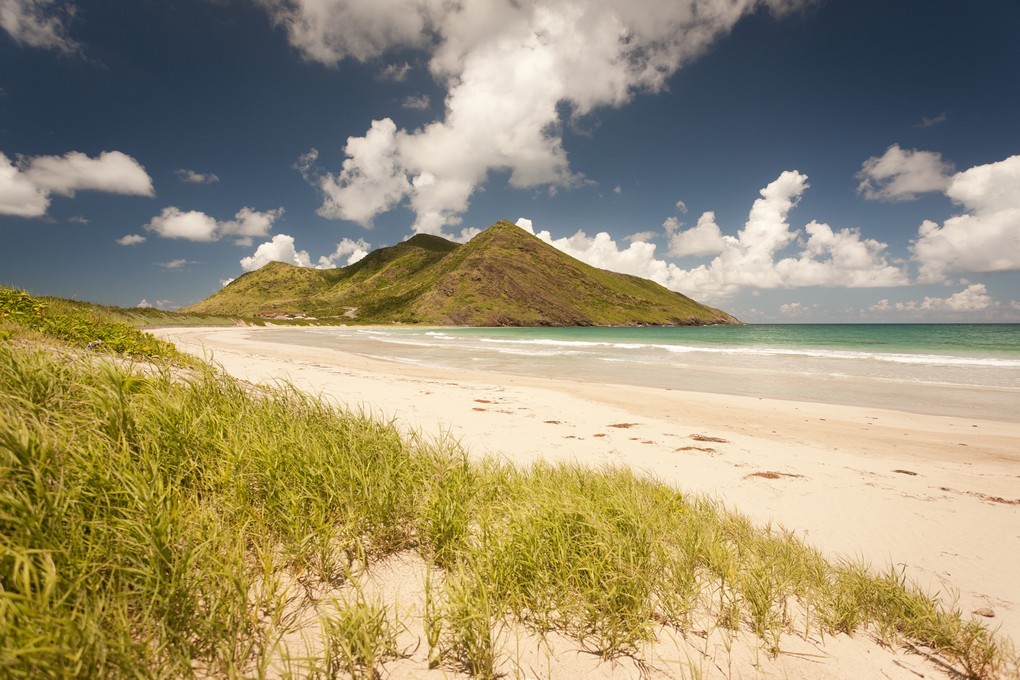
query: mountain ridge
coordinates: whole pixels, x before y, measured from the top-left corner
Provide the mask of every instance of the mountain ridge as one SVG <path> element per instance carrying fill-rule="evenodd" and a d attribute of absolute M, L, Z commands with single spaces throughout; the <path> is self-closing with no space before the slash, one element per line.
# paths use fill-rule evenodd
<path fill-rule="evenodd" d="M 244 274 L 207 299 L 184 309 L 193 312 L 265 317 L 288 316 L 343 319 L 357 323 L 376 324 L 398 323 L 458 326 L 704 325 L 741 323 L 725 312 L 702 304 L 647 279 L 592 267 L 558 250 L 509 222 L 499 221 L 463 245 L 422 233 L 394 246 L 377 249 L 352 265 L 338 269 L 318 270 L 276 262 Z"/>

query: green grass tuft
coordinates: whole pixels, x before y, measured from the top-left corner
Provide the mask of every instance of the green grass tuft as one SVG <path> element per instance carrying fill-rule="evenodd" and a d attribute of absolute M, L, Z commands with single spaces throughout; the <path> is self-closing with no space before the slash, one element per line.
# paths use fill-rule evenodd
<path fill-rule="evenodd" d="M 48 338 L 54 338 L 76 347 L 146 359 L 163 358 L 184 359 L 172 344 L 158 339 L 118 319 L 114 314 L 97 306 L 53 298 L 46 300 L 36 298 L 23 291 L 0 286 L 0 340 L 10 340 L 16 336 L 34 332 Z"/>

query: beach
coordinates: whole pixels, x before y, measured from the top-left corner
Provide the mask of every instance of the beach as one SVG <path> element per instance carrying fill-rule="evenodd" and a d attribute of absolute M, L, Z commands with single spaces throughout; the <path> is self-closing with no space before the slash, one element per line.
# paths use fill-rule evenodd
<path fill-rule="evenodd" d="M 522 465 L 538 460 L 572 462 L 593 466 L 624 466 L 686 492 L 714 497 L 760 524 L 781 525 L 832 559 L 862 557 L 878 571 L 893 567 L 923 588 L 942 597 L 1013 640 L 1020 639 L 1020 469 L 1020 421 L 999 415 L 952 415 L 839 403 L 841 399 L 801 401 L 625 384 L 445 368 L 398 361 L 385 361 L 331 347 L 307 347 L 280 339 L 303 331 L 292 328 L 159 328 L 153 334 L 174 342 L 180 349 L 212 360 L 233 376 L 255 383 L 285 382 L 346 408 L 363 410 L 427 438 L 456 438 L 472 457 L 497 456 Z M 909 404 L 912 386 L 900 384 L 898 398 Z"/>

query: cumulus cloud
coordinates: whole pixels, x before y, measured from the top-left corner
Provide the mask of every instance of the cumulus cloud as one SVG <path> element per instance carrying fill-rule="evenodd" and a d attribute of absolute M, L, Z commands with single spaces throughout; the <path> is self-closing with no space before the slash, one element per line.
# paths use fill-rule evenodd
<path fill-rule="evenodd" d="M 928 312 L 952 312 L 963 313 L 987 311 L 998 306 L 988 292 L 985 284 L 969 284 L 965 289 L 945 298 L 927 296 L 920 300 L 892 303 L 887 299 L 882 299 L 867 309 L 871 312 L 881 313 Z"/>
<path fill-rule="evenodd" d="M 432 77 L 446 89 L 444 117 L 413 131 L 398 129 L 390 118 L 376 119 L 363 137 L 348 137 L 340 173 L 321 173 L 314 178 L 325 198 L 320 214 L 370 225 L 374 216 L 406 203 L 415 214 L 414 231 L 444 235 L 444 230 L 458 225 L 472 195 L 493 170 L 508 172 L 510 185 L 517 188 L 547 187 L 553 190 L 580 185 L 584 177 L 571 170 L 561 135 L 564 112 L 573 119 L 605 106 L 622 106 L 638 92 L 658 92 L 678 69 L 701 54 L 745 16 L 763 5 L 777 14 L 803 3 L 799 0 L 598 0 L 582 3 L 571 0 L 478 0 L 464 4 L 441 0 L 261 0 L 276 21 L 286 29 L 291 42 L 308 59 L 335 66 L 344 58 L 367 60 L 393 50 L 424 50 Z"/>
<path fill-rule="evenodd" d="M 106 151 L 93 159 L 80 152 L 73 151 L 61 156 L 18 157 L 17 164 L 0 151 L 0 214 L 34 217 L 46 215 L 52 193 L 72 198 L 78 190 L 90 190 L 129 195 L 154 196 L 151 179 L 143 167 L 134 158 L 118 151 Z"/>
<path fill-rule="evenodd" d="M 201 173 L 188 169 L 179 169 L 174 172 L 180 180 L 189 183 L 204 184 L 219 183 L 219 177 L 212 173 Z"/>
<path fill-rule="evenodd" d="M 218 240 L 217 231 L 217 221 L 204 213 L 197 211 L 182 211 L 178 208 L 172 206 L 163 209 L 160 215 L 154 217 L 146 224 L 144 228 L 163 238 L 180 239 L 203 242 L 212 242 Z"/>
<path fill-rule="evenodd" d="M 350 137 L 344 150 L 347 157 L 338 176 L 324 174 L 319 177 L 319 186 L 324 195 L 324 202 L 317 212 L 323 217 L 345 219 L 370 227 L 375 216 L 396 206 L 409 191 L 410 183 L 400 168 L 396 146 L 397 129 L 392 120 L 373 121 L 371 128 L 364 137 Z M 306 173 L 319 155 L 314 149 L 299 159 L 299 165 Z"/>
<path fill-rule="evenodd" d="M 261 212 L 245 206 L 235 214 L 235 219 L 218 223 L 217 228 L 219 236 L 236 236 L 235 244 L 241 246 L 251 246 L 254 237 L 267 237 L 275 221 L 283 215 L 284 211 L 282 207 L 275 209 Z"/>
<path fill-rule="evenodd" d="M 124 246 L 136 245 L 144 242 L 148 239 L 144 236 L 136 234 L 128 234 L 117 239 L 116 240 L 117 243 Z"/>
<path fill-rule="evenodd" d="M 199 242 L 215 242 L 226 236 L 235 236 L 235 245 L 250 246 L 254 237 L 267 237 L 274 223 L 284 212 L 283 207 L 266 211 L 257 211 L 249 207 L 245 207 L 238 211 L 233 220 L 220 221 L 200 211 L 185 211 L 173 206 L 163 208 L 161 213 L 150 220 L 143 228 L 163 238 L 181 239 Z"/>
<path fill-rule="evenodd" d="M 786 286 L 805 286 L 812 285 L 854 287 L 897 286 L 909 284 L 908 277 L 902 265 L 890 264 L 885 253 L 888 245 L 873 239 L 863 238 L 859 229 L 845 228 L 835 232 L 829 225 L 812 221 L 804 227 L 808 238 L 798 257 L 785 258 L 775 265 Z"/>
<path fill-rule="evenodd" d="M 150 303 L 147 299 L 144 298 L 136 304 L 136 308 L 149 309 L 153 308 L 166 311 L 179 309 L 180 305 L 170 300 L 158 300 L 154 303 Z"/>
<path fill-rule="evenodd" d="M 260 244 L 253 255 L 240 259 L 240 265 L 245 272 L 253 271 L 262 267 L 272 261 L 278 261 L 305 267 L 311 267 L 311 261 L 307 251 L 296 249 L 294 237 L 286 234 L 277 234 L 270 241 Z"/>
<path fill-rule="evenodd" d="M 669 278 L 669 267 L 674 266 L 654 258 L 656 245 L 641 241 L 633 241 L 625 248 L 621 248 L 607 232 L 601 232 L 590 238 L 584 231 L 577 231 L 572 237 L 555 239 L 548 230 L 535 231 L 532 221 L 526 218 L 519 218 L 516 223 L 521 228 L 565 253 L 595 267 L 648 278 L 661 283 Z"/>
<path fill-rule="evenodd" d="M 79 44 L 68 36 L 65 20 L 73 11 L 72 6 L 65 6 L 52 0 L 0 0 L 0 27 L 4 30 L 18 43 L 26 46 L 58 50 L 67 54 L 77 53 L 80 49 Z"/>
<path fill-rule="evenodd" d="M 788 318 L 802 318 L 811 314 L 811 308 L 799 302 L 782 304 L 779 308 L 779 315 Z"/>
<path fill-rule="evenodd" d="M 313 267 L 312 260 L 308 252 L 304 250 L 298 250 L 294 238 L 286 234 L 278 234 L 269 241 L 260 244 L 253 255 L 240 259 L 241 268 L 246 272 L 258 269 L 272 261 L 279 261 L 303 267 Z M 343 238 L 337 245 L 332 254 L 319 257 L 314 267 L 318 269 L 335 268 L 342 259 L 342 267 L 356 263 L 367 255 L 371 245 L 362 239 L 353 240 L 349 238 Z M 233 279 L 226 279 L 220 282 L 225 286 L 230 283 Z"/>
<path fill-rule="evenodd" d="M 318 261 L 317 268 L 323 269 L 337 266 L 337 262 L 343 258 L 347 258 L 342 266 L 348 266 L 357 262 L 364 258 L 368 253 L 371 245 L 362 239 L 353 240 L 349 238 L 343 238 L 338 244 L 336 248 L 332 254 L 328 256 L 321 256 Z"/>
<path fill-rule="evenodd" d="M 27 159 L 23 165 L 23 171 L 27 179 L 34 185 L 44 191 L 70 197 L 80 190 L 91 190 L 129 195 L 154 196 L 154 191 L 151 179 L 143 167 L 133 158 L 119 151 L 105 151 L 94 159 L 81 152 L 72 151 L 62 156 L 43 156 Z"/>
<path fill-rule="evenodd" d="M 725 247 L 720 228 L 716 223 L 716 217 L 714 211 L 708 211 L 700 217 L 695 227 L 688 230 L 678 232 L 679 222 L 673 218 L 669 218 L 664 226 L 671 235 L 669 243 L 669 254 L 675 257 L 711 255 L 721 253 Z"/>
<path fill-rule="evenodd" d="M 590 236 L 580 231 L 569 238 L 554 239 L 548 230 L 536 232 L 530 220 L 520 219 L 518 225 L 560 250 L 594 266 L 648 278 L 668 288 L 712 302 L 727 300 L 744 288 L 759 289 L 790 288 L 812 286 L 847 287 L 878 287 L 907 285 L 909 278 L 903 264 L 890 262 L 886 244 L 862 236 L 859 230 L 848 228 L 837 230 L 816 221 L 809 222 L 802 231 L 793 229 L 788 222 L 788 215 L 808 187 L 806 175 L 788 170 L 763 189 L 751 209 L 743 228 L 734 236 L 723 234 L 711 212 L 703 214 L 695 227 L 681 231 L 679 222 L 667 220 L 666 229 L 671 236 L 671 246 L 686 254 L 717 254 L 710 262 L 687 270 L 655 256 L 656 245 L 645 242 L 633 242 L 623 249 L 605 232 Z"/>
<path fill-rule="evenodd" d="M 866 160 L 857 174 L 859 180 L 858 191 L 869 200 L 886 200 L 890 201 L 913 200 L 921 193 L 944 190 L 948 187 L 953 169 L 952 164 L 942 160 L 941 154 L 934 152 L 914 150 L 903 150 L 895 143 L 880 157 L 871 157 Z"/>
<path fill-rule="evenodd" d="M 0 152 L 0 214 L 13 215 L 23 217 L 38 217 L 45 214 L 50 202 L 49 193 L 41 189 L 30 181 L 12 162 L 7 156 Z"/>
<path fill-rule="evenodd" d="M 712 212 L 703 213 L 695 226 L 686 229 L 676 216 L 667 218 L 662 225 L 669 242 L 668 257 L 713 256 L 711 261 L 689 269 L 656 257 L 656 248 L 643 233 L 622 248 L 605 232 L 590 236 L 581 231 L 568 238 L 553 238 L 549 231 L 536 231 L 529 219 L 518 220 L 518 225 L 561 250 L 592 265 L 648 278 L 669 288 L 712 302 L 726 301 L 742 289 L 766 289 L 816 286 L 857 288 L 906 286 L 912 283 L 907 263 L 889 255 L 887 243 L 867 237 L 858 228 L 837 228 L 813 219 L 798 230 L 790 225 L 788 216 L 808 187 L 806 175 L 787 170 L 760 192 L 742 229 L 735 236 L 724 233 Z M 965 210 L 940 225 L 929 220 L 922 224 L 911 249 L 919 283 L 948 283 L 951 274 L 1020 271 L 1020 155 L 1001 161 L 968 169 L 951 177 L 944 193 Z M 984 287 L 976 283 L 951 298 L 930 298 L 910 304 L 900 303 L 899 311 L 959 311 L 987 309 L 991 302 Z"/>
<path fill-rule="evenodd" d="M 984 284 L 971 284 L 961 291 L 946 298 L 925 297 L 920 306 L 925 310 L 944 310 L 961 312 L 984 311 L 995 305 Z"/>
<path fill-rule="evenodd" d="M 631 242 L 640 241 L 649 241 L 658 236 L 658 233 L 654 231 L 643 231 L 628 235 L 623 239 Z"/>
<path fill-rule="evenodd" d="M 429 14 L 434 10 L 440 10 L 443 3 L 437 0 L 260 0 L 277 23 L 286 29 L 291 44 L 299 50 L 306 59 L 333 66 L 348 57 L 363 61 L 379 56 L 389 48 L 400 45 L 413 48 L 427 45 L 431 39 Z"/>
<path fill-rule="evenodd" d="M 941 226 L 932 221 L 925 221 L 918 230 L 918 237 L 911 246 L 912 254 L 918 265 L 918 278 L 923 283 L 944 282 L 950 273 L 981 273 L 1016 270 L 1020 269 L 1020 164 L 1020 154 L 998 162 L 974 167 L 953 176 L 945 194 L 964 209 L 964 213 L 947 219 Z"/>

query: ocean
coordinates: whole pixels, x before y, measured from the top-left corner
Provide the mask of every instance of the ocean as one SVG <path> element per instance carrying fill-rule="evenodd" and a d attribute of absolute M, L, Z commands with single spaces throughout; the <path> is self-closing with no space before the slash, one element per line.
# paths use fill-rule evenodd
<path fill-rule="evenodd" d="M 312 347 L 327 347 L 384 360 L 423 366 L 573 380 L 638 385 L 669 389 L 889 408 L 912 412 L 1012 420 L 1020 419 L 1020 324 L 751 324 L 740 326 L 580 328 L 482 328 L 326 327 L 283 329 L 261 335 L 262 339 Z"/>

